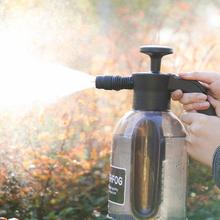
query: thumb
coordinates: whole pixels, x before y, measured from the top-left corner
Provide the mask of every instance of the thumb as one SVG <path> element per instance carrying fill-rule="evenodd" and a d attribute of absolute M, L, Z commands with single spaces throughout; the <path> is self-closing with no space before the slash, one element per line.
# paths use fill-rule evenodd
<path fill-rule="evenodd" d="M 180 73 L 179 76 L 184 79 L 191 80 L 195 80 L 208 84 L 210 84 L 215 81 L 217 77 L 218 77 L 220 76 L 216 73 L 212 73 L 198 72 L 191 72 L 189 73 Z"/>
<path fill-rule="evenodd" d="M 202 114 L 195 112 L 184 112 L 180 117 L 180 119 L 184 124 L 191 125 L 194 121 L 199 120 L 202 115 Z"/>
<path fill-rule="evenodd" d="M 216 99 L 209 95 L 208 96 L 208 100 L 210 103 L 215 109 L 217 116 L 219 116 L 220 118 L 220 101 L 216 100 Z"/>

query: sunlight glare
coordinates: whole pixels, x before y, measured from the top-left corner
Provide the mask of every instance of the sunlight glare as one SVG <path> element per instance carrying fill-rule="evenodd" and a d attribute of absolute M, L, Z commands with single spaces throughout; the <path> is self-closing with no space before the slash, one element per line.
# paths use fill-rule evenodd
<path fill-rule="evenodd" d="M 29 54 L 25 46 L 21 44 L 21 41 L 14 41 L 7 35 L 2 34 L 0 38 L 0 110 L 7 108 L 11 108 L 30 105 L 38 102 L 47 104 L 53 102 L 62 97 L 73 93 L 80 90 L 92 87 L 93 77 L 85 73 L 71 69 L 62 65 L 45 63 L 37 60 Z"/>

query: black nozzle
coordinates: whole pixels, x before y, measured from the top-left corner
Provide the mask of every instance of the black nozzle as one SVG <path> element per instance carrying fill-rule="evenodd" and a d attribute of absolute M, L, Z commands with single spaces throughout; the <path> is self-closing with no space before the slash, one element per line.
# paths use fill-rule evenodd
<path fill-rule="evenodd" d="M 131 77 L 112 76 L 97 76 L 96 78 L 95 85 L 96 83 L 96 88 L 100 89 L 111 90 L 131 89 L 133 89 L 133 78 Z"/>
<path fill-rule="evenodd" d="M 154 73 L 159 74 L 160 72 L 161 60 L 163 56 L 170 54 L 174 53 L 173 52 L 172 48 L 166 47 L 166 46 L 148 45 L 144 45 L 140 47 L 140 52 L 141 52 L 150 56 L 151 60 L 151 72 Z"/>

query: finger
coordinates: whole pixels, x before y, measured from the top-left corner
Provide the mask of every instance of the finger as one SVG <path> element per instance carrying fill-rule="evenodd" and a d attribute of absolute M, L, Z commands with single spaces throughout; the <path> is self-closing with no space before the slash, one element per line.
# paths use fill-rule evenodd
<path fill-rule="evenodd" d="M 189 125 L 193 122 L 193 118 L 192 114 L 194 113 L 184 113 L 180 116 L 180 120 L 185 124 L 186 124 L 186 128 L 188 124 Z"/>
<path fill-rule="evenodd" d="M 214 108 L 216 108 L 218 106 L 219 102 L 220 101 L 218 101 L 214 98 L 212 96 L 208 95 L 208 101 L 211 103 Z"/>
<path fill-rule="evenodd" d="M 183 105 L 184 110 L 188 111 L 199 110 L 204 110 L 209 108 L 210 104 L 210 103 L 206 101 L 204 102 L 195 103 L 187 104 Z"/>
<path fill-rule="evenodd" d="M 206 89 L 210 89 L 210 84 L 206 83 L 200 81 L 200 84 L 206 88 Z"/>
<path fill-rule="evenodd" d="M 213 106 L 216 112 L 217 116 L 220 116 L 220 101 L 217 100 L 211 96 L 208 95 L 208 100 L 212 106 Z"/>
<path fill-rule="evenodd" d="M 208 117 L 200 113 L 194 112 L 185 112 L 180 116 L 180 120 L 184 123 L 188 125 L 192 125 L 191 124 L 195 122 L 193 121 L 201 121 L 204 117 Z"/>
<path fill-rule="evenodd" d="M 180 73 L 179 76 L 184 79 L 193 80 L 197 80 L 202 82 L 205 83 L 209 84 L 215 81 L 218 76 L 219 78 L 219 74 L 215 73 L 211 73 L 199 72 L 192 72 L 188 73 Z"/>
<path fill-rule="evenodd" d="M 176 101 L 181 99 L 183 95 L 183 92 L 181 90 L 177 90 L 173 92 L 172 92 L 171 96 L 173 100 L 175 100 Z"/>
<path fill-rule="evenodd" d="M 207 95 L 206 95 L 202 93 L 185 93 L 179 101 L 183 104 L 188 104 L 197 102 L 201 103 L 199 102 L 203 102 L 207 100 Z"/>

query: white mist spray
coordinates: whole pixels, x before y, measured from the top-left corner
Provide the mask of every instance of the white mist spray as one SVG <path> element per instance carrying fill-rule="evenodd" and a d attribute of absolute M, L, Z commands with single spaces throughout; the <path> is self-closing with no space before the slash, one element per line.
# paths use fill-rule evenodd
<path fill-rule="evenodd" d="M 37 103 L 44 104 L 49 104 L 56 101 L 60 98 L 69 95 L 73 94 L 75 92 L 85 89 L 90 88 L 94 86 L 94 77 L 90 75 L 83 72 L 77 71 L 59 64 L 54 64 L 39 62 L 34 60 L 23 54 L 21 58 L 17 57 L 10 57 L 10 61 L 6 60 L 6 56 L 4 56 L 4 62 L 0 66 L 0 109 L 2 110 L 20 107 L 25 106 L 30 106 Z"/>

